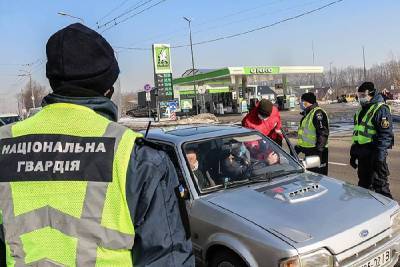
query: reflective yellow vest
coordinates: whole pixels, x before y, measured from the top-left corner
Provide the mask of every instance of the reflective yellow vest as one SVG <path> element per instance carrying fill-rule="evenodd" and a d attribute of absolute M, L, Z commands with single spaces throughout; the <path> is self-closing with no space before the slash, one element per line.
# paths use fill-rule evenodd
<path fill-rule="evenodd" d="M 140 135 L 99 115 L 90 109 L 79 105 L 59 103 L 47 106 L 34 116 L 18 123 L 0 128 L 0 216 L 5 232 L 7 266 L 45 265 L 54 266 L 132 266 L 131 250 L 134 242 L 134 228 L 126 199 L 126 175 L 135 140 Z M 2 169 L 7 164 L 7 170 Z"/>
<path fill-rule="evenodd" d="M 356 116 L 355 114 L 354 128 L 353 135 L 352 139 L 353 143 L 364 144 L 370 143 L 373 141 L 373 137 L 376 133 L 376 130 L 372 122 L 372 120 L 375 114 L 379 109 L 382 105 L 387 105 L 383 103 L 377 103 L 373 105 L 371 105 L 371 106 L 364 116 L 361 121 L 361 123 L 359 123 L 359 115 L 361 111 L 361 109 L 357 111 Z"/>
<path fill-rule="evenodd" d="M 313 119 L 316 111 L 318 110 L 322 110 L 323 112 L 323 109 L 319 107 L 316 107 L 308 113 L 301 123 L 298 130 L 298 146 L 306 148 L 312 148 L 316 147 L 317 136 L 316 135 L 316 129 L 313 123 Z M 325 146 L 328 147 L 328 144 Z"/>

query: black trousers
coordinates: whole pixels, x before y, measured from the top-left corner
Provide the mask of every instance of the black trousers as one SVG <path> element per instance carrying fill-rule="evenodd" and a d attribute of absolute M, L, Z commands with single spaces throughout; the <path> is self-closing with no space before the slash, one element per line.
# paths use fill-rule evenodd
<path fill-rule="evenodd" d="M 390 174 L 386 160 L 386 158 L 383 165 L 377 164 L 377 160 L 375 154 L 372 150 L 370 154 L 358 158 L 358 176 L 359 180 L 358 185 L 361 187 L 372 190 L 385 196 L 391 198 L 393 198 L 390 191 L 389 186 L 388 177 Z"/>
<path fill-rule="evenodd" d="M 6 255 L 6 251 L 5 244 L 1 238 L 0 239 L 0 267 L 6 267 L 6 259 L 5 261 Z M 0 235 L 4 236 L 3 231 L 1 226 L 0 229 Z"/>

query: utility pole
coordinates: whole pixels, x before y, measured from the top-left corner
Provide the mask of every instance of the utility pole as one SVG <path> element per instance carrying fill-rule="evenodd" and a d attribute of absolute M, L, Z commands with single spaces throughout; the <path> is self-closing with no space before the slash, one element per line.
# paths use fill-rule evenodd
<path fill-rule="evenodd" d="M 313 62 L 313 66 L 315 66 L 315 58 L 314 43 L 312 39 L 312 50 Z M 315 72 L 313 75 L 313 79 L 314 91 L 316 87 L 315 78 Z"/>
<path fill-rule="evenodd" d="M 366 62 L 365 64 L 365 48 L 366 47 L 362 46 L 363 53 L 363 57 L 364 71 L 364 81 L 368 80 L 367 79 Z"/>
<path fill-rule="evenodd" d="M 114 96 L 115 103 L 117 104 L 118 108 L 118 121 L 122 116 L 122 96 L 121 87 L 121 83 L 119 75 L 115 83 L 114 93 L 113 97 Z M 115 56 L 118 62 L 119 56 L 118 51 L 115 51 Z"/>
<path fill-rule="evenodd" d="M 35 99 L 33 90 L 32 85 L 32 80 L 31 76 L 32 76 L 30 72 L 29 74 L 29 85 L 31 93 L 32 104 L 33 108 L 36 108 L 35 103 Z"/>
<path fill-rule="evenodd" d="M 193 87 L 193 88 L 195 95 L 195 101 L 196 115 L 200 114 L 199 113 L 198 106 L 198 93 L 196 87 L 195 72 L 195 68 L 193 50 L 192 36 L 191 25 L 191 19 L 187 18 L 188 17 L 183 17 L 188 23 L 189 29 L 190 45 L 191 51 L 192 69 Z"/>
<path fill-rule="evenodd" d="M 330 75 L 329 73 L 330 77 L 330 88 L 332 91 L 333 87 L 332 74 L 332 66 L 333 62 L 331 62 L 329 63 L 330 67 Z M 336 98 L 338 98 L 338 88 L 336 88 Z"/>

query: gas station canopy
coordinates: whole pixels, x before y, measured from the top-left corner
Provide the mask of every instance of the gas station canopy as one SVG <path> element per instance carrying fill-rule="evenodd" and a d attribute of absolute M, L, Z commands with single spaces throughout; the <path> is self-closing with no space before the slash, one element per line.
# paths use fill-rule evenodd
<path fill-rule="evenodd" d="M 194 76 L 188 76 L 174 79 L 173 82 L 174 85 L 188 85 L 193 84 L 194 80 L 197 83 L 201 82 L 206 83 L 210 81 L 221 80 L 228 79 L 233 76 L 263 75 L 276 75 L 299 74 L 323 74 L 324 68 L 320 66 L 245 66 L 243 67 L 230 67 L 214 70 L 204 73 L 195 74 Z"/>
<path fill-rule="evenodd" d="M 288 85 L 287 76 L 296 75 L 322 74 L 325 69 L 321 66 L 244 66 L 242 67 L 229 67 L 218 69 L 202 69 L 188 70 L 179 78 L 173 79 L 174 94 L 175 98 L 181 103 L 181 106 L 188 106 L 188 103 L 194 103 L 193 106 L 199 104 L 202 108 L 208 112 L 221 114 L 228 113 L 237 113 L 246 112 L 248 104 L 253 100 L 263 98 L 271 99 L 277 97 L 283 98 L 283 103 L 290 103 L 290 107 L 294 106 L 295 98 L 292 94 L 292 89 Z M 280 80 L 282 82 L 270 85 L 273 96 L 270 94 L 263 94 L 264 91 L 269 91 L 256 83 L 263 80 L 268 81 Z M 277 94 L 278 88 L 282 93 Z"/>

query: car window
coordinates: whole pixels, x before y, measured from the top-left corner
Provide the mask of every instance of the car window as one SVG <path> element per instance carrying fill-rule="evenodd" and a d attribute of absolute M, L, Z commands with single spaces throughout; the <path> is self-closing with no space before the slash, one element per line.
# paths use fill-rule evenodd
<path fill-rule="evenodd" d="M 162 143 L 157 142 L 157 144 L 161 146 L 162 150 L 168 155 L 175 168 L 178 178 L 180 182 L 185 182 L 181 167 L 179 163 L 178 158 L 176 154 L 176 151 L 173 145 Z"/>
<path fill-rule="evenodd" d="M 201 191 L 205 191 L 225 187 L 228 183 L 231 184 L 239 182 L 256 182 L 262 180 L 269 180 L 274 178 L 294 171 L 297 172 L 303 171 L 302 167 L 277 145 L 269 139 L 257 133 L 249 133 L 249 134 L 218 137 L 213 139 L 195 142 L 185 143 L 183 149 L 186 157 L 187 163 L 192 173 L 192 177 Z"/>

